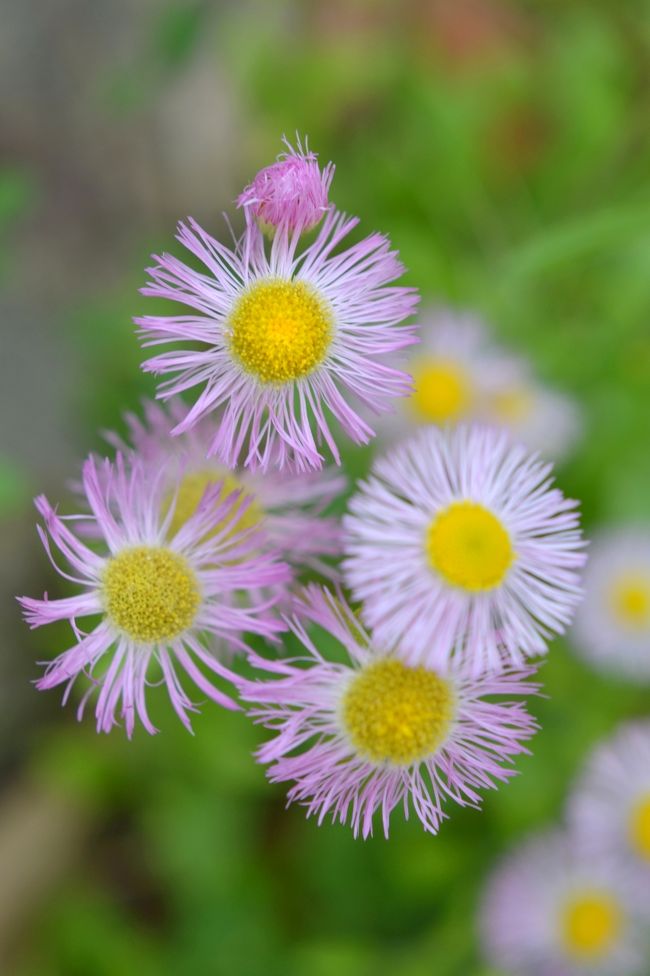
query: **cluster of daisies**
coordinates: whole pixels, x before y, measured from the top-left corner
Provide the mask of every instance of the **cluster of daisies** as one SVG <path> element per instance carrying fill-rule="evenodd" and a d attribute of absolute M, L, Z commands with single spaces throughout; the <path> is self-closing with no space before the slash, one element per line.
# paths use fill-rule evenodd
<path fill-rule="evenodd" d="M 486 954 L 494 965 L 511 974 L 551 974 L 555 976 L 638 976 L 646 973 L 650 951 L 650 720 L 638 720 L 621 727 L 609 741 L 595 748 L 569 797 L 566 826 L 530 839 L 507 857 L 490 878 L 485 890 L 481 915 L 482 940 Z"/>
<path fill-rule="evenodd" d="M 525 702 L 538 691 L 536 661 L 552 637 L 568 628 L 581 595 L 580 571 L 586 557 L 575 504 L 554 487 L 550 465 L 516 441 L 482 409 L 510 398 L 510 415 L 521 413 L 521 397 L 540 394 L 513 363 L 491 364 L 473 324 L 451 321 L 436 335 L 425 321 L 425 352 L 411 361 L 416 385 L 397 357 L 417 342 L 415 289 L 394 284 L 404 271 L 386 236 L 356 234 L 357 222 L 328 202 L 333 170 L 300 145 L 260 172 L 237 200 L 244 213 L 244 232 L 227 247 L 191 221 L 179 227 L 178 240 L 192 255 L 191 264 L 167 253 L 156 258 L 143 293 L 177 303 L 175 313 L 138 319 L 144 347 L 169 347 L 143 362 L 144 369 L 162 377 L 156 402 L 127 417 L 126 434 L 109 436 L 112 458 L 89 457 L 75 486 L 78 512 L 63 515 L 43 496 L 37 499 L 42 543 L 55 568 L 70 585 L 69 596 L 20 599 L 31 626 L 69 621 L 72 644 L 45 666 L 38 688 L 63 687 L 81 715 L 92 699 L 98 731 L 156 729 L 147 708 L 153 686 L 164 686 L 174 711 L 188 728 L 199 699 L 241 709 L 270 732 L 258 755 L 272 781 L 287 784 L 288 795 L 319 820 L 336 819 L 366 838 L 377 816 L 386 835 L 394 807 L 415 813 L 426 830 L 436 833 L 452 802 L 477 808 L 483 791 L 508 780 L 536 727 Z M 342 439 L 365 444 L 375 435 L 374 420 L 393 411 L 397 397 L 428 420 L 379 455 L 367 479 L 356 486 L 342 521 L 330 512 L 348 485 L 338 469 Z M 452 400 L 464 423 L 451 423 Z"/>

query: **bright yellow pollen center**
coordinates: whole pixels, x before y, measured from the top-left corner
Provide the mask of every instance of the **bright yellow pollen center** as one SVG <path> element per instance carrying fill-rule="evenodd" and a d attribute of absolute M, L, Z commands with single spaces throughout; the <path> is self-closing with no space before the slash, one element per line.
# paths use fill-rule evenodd
<path fill-rule="evenodd" d="M 468 408 L 471 397 L 469 378 L 463 369 L 454 361 L 426 359 L 413 364 L 414 391 L 409 401 L 412 410 L 422 420 L 439 424 L 457 420 Z"/>
<path fill-rule="evenodd" d="M 634 807 L 631 815 L 629 827 L 630 831 L 630 840 L 634 851 L 640 856 L 645 859 L 650 860 L 650 793 L 641 799 Z"/>
<path fill-rule="evenodd" d="M 342 705 L 343 724 L 355 748 L 360 755 L 374 762 L 407 765 L 431 755 L 445 739 L 453 714 L 453 696 L 449 683 L 424 667 L 410 668 L 398 660 L 386 659 L 368 665 L 353 679 L 345 694 Z"/>
<path fill-rule="evenodd" d="M 650 578 L 637 574 L 630 574 L 616 581 L 612 589 L 611 600 L 613 610 L 618 620 L 623 626 L 632 630 L 642 630 L 650 625 Z"/>
<path fill-rule="evenodd" d="M 268 279 L 260 281 L 249 288 L 238 301 L 230 317 L 230 345 L 232 353 L 245 369 L 264 383 L 285 383 L 309 375 L 324 361 L 333 336 L 333 317 L 328 303 L 306 282 Z"/>
<path fill-rule="evenodd" d="M 206 489 L 211 485 L 221 481 L 223 486 L 215 502 L 215 507 L 226 499 L 231 493 L 242 489 L 242 484 L 230 473 L 207 469 L 190 473 L 183 478 L 176 495 L 176 502 L 167 537 L 172 538 L 178 531 L 195 513 Z M 244 491 L 229 514 L 227 520 L 230 527 L 229 536 L 258 525 L 263 519 L 263 512 L 257 501 L 252 501 L 240 516 L 239 512 L 244 502 L 251 493 Z M 211 538 L 224 528 L 223 520 L 216 523 L 213 528 L 204 535 L 201 541 Z M 174 499 L 172 492 L 163 504 L 163 516 L 167 512 Z"/>
<path fill-rule="evenodd" d="M 562 921 L 563 935 L 565 948 L 572 957 L 578 960 L 593 960 L 604 955 L 620 933 L 623 921 L 621 911 L 613 898 L 607 894 L 595 891 L 586 893 L 573 899 L 565 906 Z"/>
<path fill-rule="evenodd" d="M 431 567 L 443 576 L 447 582 L 472 592 L 488 590 L 498 586 L 503 580 L 514 558 L 510 536 L 498 518 L 482 506 L 472 502 L 455 502 L 437 514 L 427 531 L 426 542 L 426 551 Z"/>
<path fill-rule="evenodd" d="M 106 613 L 115 625 L 135 641 L 146 643 L 172 639 L 192 625 L 200 603 L 200 594 L 197 580 L 194 572 L 184 557 L 166 548 L 159 547 L 139 546 L 121 551 L 107 563 L 103 580 L 103 594 Z"/>
<path fill-rule="evenodd" d="M 524 420 L 532 412 L 534 400 L 530 392 L 522 388 L 512 388 L 514 389 L 500 391 L 494 395 L 491 401 L 494 413 L 500 422 L 507 424 Z"/>

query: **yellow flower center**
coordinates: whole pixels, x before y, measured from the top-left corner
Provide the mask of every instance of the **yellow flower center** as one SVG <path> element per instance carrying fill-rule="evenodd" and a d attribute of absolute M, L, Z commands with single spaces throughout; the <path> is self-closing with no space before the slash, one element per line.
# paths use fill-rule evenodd
<path fill-rule="evenodd" d="M 563 938 L 565 947 L 570 956 L 579 961 L 593 960 L 606 954 L 621 931 L 623 922 L 621 910 L 614 899 L 606 892 L 593 891 L 584 893 L 570 900 L 564 908 L 562 919 Z"/>
<path fill-rule="evenodd" d="M 476 592 L 492 589 L 502 583 L 515 557 L 509 534 L 497 517 L 481 505 L 467 501 L 453 503 L 437 514 L 427 531 L 426 552 L 431 566 L 448 582 L 469 591 Z"/>
<path fill-rule="evenodd" d="M 504 424 L 516 423 L 524 420 L 532 411 L 534 402 L 531 393 L 523 388 L 513 388 L 498 392 L 491 399 L 492 408 L 498 421 Z"/>
<path fill-rule="evenodd" d="M 432 423 L 441 424 L 458 419 L 468 408 L 471 398 L 471 392 L 469 378 L 465 371 L 455 362 L 446 360 L 426 359 L 413 364 L 414 391 L 409 401 L 410 406 L 419 419 Z"/>
<path fill-rule="evenodd" d="M 106 613 L 115 625 L 135 641 L 146 643 L 173 639 L 193 624 L 200 602 L 200 593 L 196 575 L 184 557 L 166 548 L 144 546 L 124 550 L 108 561 L 103 577 L 103 594 Z"/>
<path fill-rule="evenodd" d="M 354 677 L 345 694 L 342 705 L 343 724 L 355 748 L 360 755 L 374 762 L 407 765 L 431 755 L 445 739 L 453 716 L 453 696 L 450 684 L 435 673 L 422 667 L 410 668 L 398 660 L 384 659 L 368 665 Z"/>
<path fill-rule="evenodd" d="M 631 844 L 635 853 L 647 860 L 650 860 L 650 794 L 642 797 L 633 808 L 629 824 Z"/>
<path fill-rule="evenodd" d="M 176 494 L 176 502 L 167 537 L 172 538 L 179 530 L 195 513 L 206 489 L 217 482 L 222 482 L 223 486 L 215 502 L 215 506 L 226 498 L 234 491 L 241 490 L 243 486 L 236 477 L 225 471 L 207 469 L 189 473 L 183 478 Z M 256 500 L 252 501 L 241 515 L 239 513 L 243 503 L 252 493 L 244 490 L 228 516 L 228 522 L 230 526 L 229 536 L 259 525 L 263 518 L 264 513 Z M 213 529 L 205 533 L 200 541 L 204 541 L 214 536 L 223 528 L 224 523 L 223 519 L 215 524 Z M 174 493 L 170 493 L 163 504 L 163 517 L 167 512 L 174 499 Z"/>
<path fill-rule="evenodd" d="M 621 625 L 630 630 L 642 630 L 650 626 L 650 579 L 640 574 L 629 574 L 617 580 L 612 589 L 611 596 L 611 602 L 614 613 Z"/>
<path fill-rule="evenodd" d="M 333 337 L 333 316 L 328 303 L 306 282 L 269 279 L 259 281 L 246 290 L 236 304 L 229 321 L 231 351 L 247 372 L 251 373 L 264 383 L 285 383 L 309 375 L 324 361 Z"/>

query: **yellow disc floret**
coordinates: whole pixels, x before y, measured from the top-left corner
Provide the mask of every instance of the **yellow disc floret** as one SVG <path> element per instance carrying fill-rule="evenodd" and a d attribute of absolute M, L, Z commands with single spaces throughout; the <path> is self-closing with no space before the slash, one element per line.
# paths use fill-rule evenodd
<path fill-rule="evenodd" d="M 509 534 L 501 522 L 495 515 L 479 504 L 467 501 L 453 503 L 437 515 L 427 530 L 425 546 L 430 565 L 448 582 L 463 589 L 474 592 L 492 589 L 502 583 L 514 558 L 514 554 Z"/>
<path fill-rule="evenodd" d="M 395 659 L 384 659 L 368 665 L 354 677 L 343 698 L 342 707 L 343 724 L 354 747 L 360 755 L 374 762 L 407 765 L 433 754 L 445 739 L 453 716 L 454 701 L 450 685 L 433 671 L 420 667 L 412 668 Z"/>
<path fill-rule="evenodd" d="M 214 503 L 215 507 L 235 491 L 240 491 L 243 487 L 236 477 L 229 473 L 215 469 L 206 469 L 188 473 L 182 480 L 175 496 L 175 505 L 168 532 L 168 538 L 172 538 L 176 533 L 195 513 L 206 489 L 212 484 L 222 482 L 222 488 Z M 250 497 L 251 493 L 244 490 L 227 516 L 227 520 L 230 527 L 229 536 L 259 525 L 263 517 L 263 511 L 254 499 L 241 515 L 240 510 L 246 498 Z M 205 534 L 201 541 L 211 538 L 224 528 L 223 520 L 214 525 L 213 529 Z M 175 495 L 171 494 L 163 504 L 163 516 L 167 513 Z"/>
<path fill-rule="evenodd" d="M 108 561 L 103 578 L 103 596 L 106 613 L 116 627 L 123 631 L 134 641 L 146 643 L 173 639 L 193 624 L 200 602 L 200 593 L 196 575 L 185 558 L 169 549 L 161 547 L 137 546 L 120 552 Z"/>
<path fill-rule="evenodd" d="M 629 828 L 631 845 L 635 853 L 642 858 L 650 861 L 650 794 L 645 794 L 634 806 L 630 818 Z"/>
<path fill-rule="evenodd" d="M 611 602 L 614 613 L 621 625 L 630 630 L 642 630 L 650 627 L 650 578 L 641 574 L 630 573 L 617 580 L 612 588 L 611 597 Z"/>
<path fill-rule="evenodd" d="M 269 279 L 259 281 L 248 288 L 237 302 L 229 319 L 229 340 L 232 353 L 246 371 L 253 374 L 264 383 L 285 383 L 310 375 L 324 360 L 333 337 L 333 318 L 330 306 L 309 283 L 300 281 Z"/>
<path fill-rule="evenodd" d="M 432 359 L 424 359 L 412 364 L 414 391 L 409 401 L 412 410 L 420 420 L 438 424 L 455 421 L 468 409 L 471 397 L 470 379 L 460 365 L 452 361 Z"/>
<path fill-rule="evenodd" d="M 562 915 L 562 930 L 564 945 L 570 956 L 581 961 L 594 960 L 605 955 L 621 932 L 623 920 L 621 911 L 616 901 L 607 892 L 589 891 L 574 897 L 565 905 Z"/>

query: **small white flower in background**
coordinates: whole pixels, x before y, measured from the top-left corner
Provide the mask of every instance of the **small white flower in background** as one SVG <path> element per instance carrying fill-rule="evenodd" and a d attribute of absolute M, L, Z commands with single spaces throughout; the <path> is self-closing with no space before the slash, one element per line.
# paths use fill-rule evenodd
<path fill-rule="evenodd" d="M 537 451 L 543 456 L 556 461 L 563 459 L 577 443 L 582 430 L 582 422 L 579 409 L 575 401 L 568 396 L 538 383 L 521 361 L 519 369 L 512 369 L 509 377 L 502 377 L 484 397 L 481 414 L 484 421 L 507 429 L 515 440 L 525 444 L 530 450 Z"/>
<path fill-rule="evenodd" d="M 507 429 L 515 440 L 553 460 L 560 460 L 574 447 L 580 435 L 582 426 L 578 405 L 569 397 L 541 384 L 534 376 L 527 361 L 496 344 L 484 322 L 471 312 L 440 307 L 424 310 L 420 317 L 421 343 L 408 353 L 407 366 L 413 376 L 414 390 L 410 397 L 396 402 L 395 412 L 380 419 L 378 426 L 382 440 L 395 440 L 412 432 L 414 427 L 435 425 L 445 427 L 472 420 Z"/>
<path fill-rule="evenodd" d="M 650 720 L 629 723 L 621 727 L 611 739 L 601 744 L 590 757 L 569 801 L 569 820 L 581 837 L 585 848 L 596 856 L 606 852 L 628 859 L 650 875 Z"/>
<path fill-rule="evenodd" d="M 604 531 L 595 536 L 590 547 L 588 563 L 584 578 L 585 598 L 577 614 L 571 637 L 576 651 L 590 663 L 606 673 L 615 674 L 640 683 L 650 683 L 650 525 L 638 525 Z"/>
<path fill-rule="evenodd" d="M 483 947 L 488 960 L 506 974 L 513 976 L 643 976 L 647 973 L 646 936 L 650 913 L 649 887 L 617 861 L 589 856 L 580 851 L 573 838 L 558 831 L 533 838 L 506 857 L 490 878 L 484 892 L 480 923 Z"/>
<path fill-rule="evenodd" d="M 480 319 L 471 313 L 441 307 L 425 309 L 420 318 L 421 343 L 408 356 L 407 367 L 412 374 L 414 389 L 410 397 L 396 403 L 396 412 L 379 420 L 380 431 L 387 437 L 399 437 L 411 433 L 414 427 L 435 425 L 444 426 L 475 418 L 481 414 L 485 397 L 496 384 L 507 381 L 513 371 L 513 360 L 494 345 L 487 329 Z"/>

